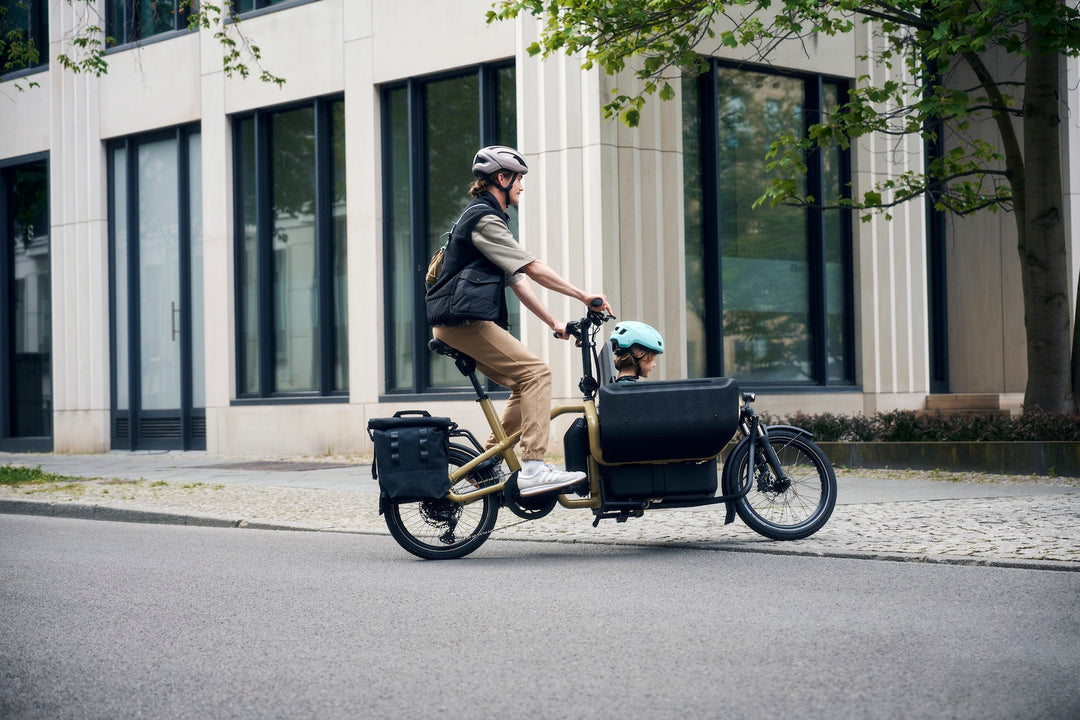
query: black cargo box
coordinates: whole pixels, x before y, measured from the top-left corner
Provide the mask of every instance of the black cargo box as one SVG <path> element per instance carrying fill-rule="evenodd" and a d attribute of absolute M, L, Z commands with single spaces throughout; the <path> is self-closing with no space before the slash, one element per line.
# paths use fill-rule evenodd
<path fill-rule="evenodd" d="M 678 460 L 703 459 L 718 455 L 736 432 L 739 420 L 740 394 L 738 383 L 733 379 L 723 377 L 668 381 L 641 381 L 633 383 L 611 383 L 603 386 L 598 392 L 598 410 L 602 453 L 604 462 L 642 462 L 654 460 Z"/>

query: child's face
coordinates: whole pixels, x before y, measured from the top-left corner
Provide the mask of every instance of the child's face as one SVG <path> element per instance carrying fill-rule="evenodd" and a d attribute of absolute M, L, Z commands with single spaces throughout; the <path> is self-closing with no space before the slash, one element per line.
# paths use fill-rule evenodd
<path fill-rule="evenodd" d="M 640 377 L 647 378 L 652 370 L 658 365 L 658 355 L 653 355 L 643 359 L 639 362 L 640 372 Z"/>

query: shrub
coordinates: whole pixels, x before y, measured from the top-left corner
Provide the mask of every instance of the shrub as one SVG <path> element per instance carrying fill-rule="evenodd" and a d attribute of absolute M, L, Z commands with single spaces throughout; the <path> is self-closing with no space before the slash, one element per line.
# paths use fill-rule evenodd
<path fill-rule="evenodd" d="M 865 442 L 872 441 L 897 442 L 936 441 L 968 442 L 975 441 L 1080 441 L 1080 416 L 1064 416 L 1032 411 L 1016 418 L 993 414 L 946 414 L 895 410 L 871 415 L 808 414 L 801 411 L 782 418 L 765 418 L 769 424 L 789 424 L 805 429 L 814 434 L 816 440 L 824 442 L 841 441 Z"/>

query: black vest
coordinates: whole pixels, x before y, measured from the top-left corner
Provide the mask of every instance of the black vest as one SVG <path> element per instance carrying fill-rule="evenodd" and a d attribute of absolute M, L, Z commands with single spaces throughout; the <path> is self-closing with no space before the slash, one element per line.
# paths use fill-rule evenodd
<path fill-rule="evenodd" d="M 508 217 L 493 196 L 485 191 L 467 207 L 454 225 L 447 246 L 442 270 L 438 279 L 426 292 L 426 312 L 428 325 L 459 325 L 469 320 L 491 320 L 506 329 L 508 323 L 508 311 L 505 298 L 505 272 L 483 255 L 472 242 L 472 232 L 477 222 L 486 215 L 495 214 L 508 222 Z"/>

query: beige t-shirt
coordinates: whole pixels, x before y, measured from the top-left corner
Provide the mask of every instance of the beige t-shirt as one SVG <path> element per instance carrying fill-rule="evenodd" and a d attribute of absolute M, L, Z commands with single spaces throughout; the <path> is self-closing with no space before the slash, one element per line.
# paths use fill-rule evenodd
<path fill-rule="evenodd" d="M 495 214 L 488 214 L 480 219 L 473 228 L 472 237 L 473 244 L 483 255 L 506 273 L 506 285 L 510 286 L 522 280 L 525 276 L 521 269 L 537 258 L 528 252 L 516 241 L 505 222 Z"/>

